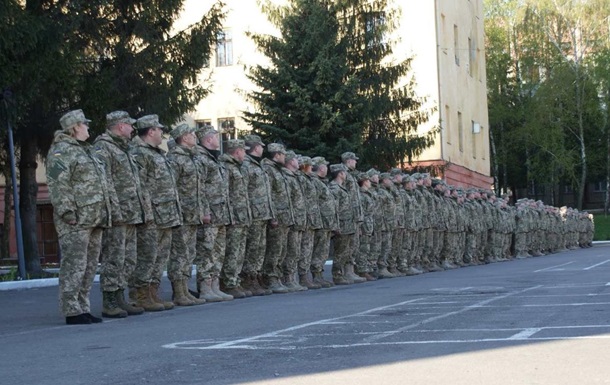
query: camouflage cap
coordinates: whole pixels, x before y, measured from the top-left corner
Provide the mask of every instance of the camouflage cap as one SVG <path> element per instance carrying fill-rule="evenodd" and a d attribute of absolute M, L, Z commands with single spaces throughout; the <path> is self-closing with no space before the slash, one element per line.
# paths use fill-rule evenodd
<path fill-rule="evenodd" d="M 61 126 L 63 130 L 67 130 L 72 127 L 80 123 L 88 123 L 92 121 L 85 117 L 84 112 L 80 109 L 74 110 L 68 112 L 61 117 L 59 121 Z"/>
<path fill-rule="evenodd" d="M 380 180 L 387 179 L 391 179 L 392 177 L 390 173 L 388 172 L 382 172 L 384 173 L 380 173 L 379 178 Z"/>
<path fill-rule="evenodd" d="M 345 161 L 350 159 L 359 160 L 355 153 L 351 152 L 344 152 L 341 156 L 342 161 Z"/>
<path fill-rule="evenodd" d="M 307 156 L 299 156 L 298 158 L 300 166 L 301 165 L 306 165 L 311 166 L 313 165 L 312 158 Z"/>
<path fill-rule="evenodd" d="M 261 137 L 257 135 L 250 134 L 244 136 L 243 139 L 246 143 L 252 145 L 256 145 L 254 144 L 260 145 L 264 147 L 265 145 L 262 141 Z"/>
<path fill-rule="evenodd" d="M 195 132 L 195 128 L 191 127 L 187 124 L 185 123 L 181 123 L 183 124 L 180 124 L 172 130 L 169 133 L 171 137 L 175 140 L 188 133 L 192 133 Z"/>
<path fill-rule="evenodd" d="M 391 176 L 393 176 L 397 175 L 402 174 L 402 170 L 399 168 L 392 168 L 390 171 Z"/>
<path fill-rule="evenodd" d="M 376 175 L 380 175 L 380 172 L 377 170 L 373 168 L 371 168 L 366 172 L 369 176 L 369 178 L 371 178 Z"/>
<path fill-rule="evenodd" d="M 228 139 L 225 144 L 225 148 L 228 150 L 232 150 L 241 148 L 247 150 L 251 148 L 247 146 L 246 147 L 244 140 L 240 139 Z"/>
<path fill-rule="evenodd" d="M 284 145 L 279 143 L 270 143 L 267 147 L 267 151 L 269 152 L 286 154 L 286 150 Z"/>
<path fill-rule="evenodd" d="M 298 155 L 293 151 L 286 151 L 285 154 L 285 161 L 287 162 L 293 159 L 297 159 L 298 157 Z"/>
<path fill-rule="evenodd" d="M 327 165 L 330 163 L 324 159 L 326 158 L 319 156 L 312 158 L 312 163 L 314 166 Z"/>
<path fill-rule="evenodd" d="M 415 173 L 410 176 L 415 180 L 418 180 L 422 178 L 421 174 L 419 173 Z"/>
<path fill-rule="evenodd" d="M 135 119 L 131 118 L 128 112 L 118 110 L 120 111 L 113 111 L 106 115 L 106 121 L 107 127 L 111 127 L 117 124 L 122 123 L 133 125 L 136 121 Z"/>
<path fill-rule="evenodd" d="M 152 115 L 146 115 L 138 119 L 137 119 L 136 123 L 138 131 L 139 130 L 144 130 L 153 127 L 160 128 L 162 129 L 166 127 L 160 123 L 158 115 L 154 114 L 150 114 Z"/>
<path fill-rule="evenodd" d="M 199 139 L 201 140 L 207 136 L 210 135 L 214 134 L 218 134 L 218 132 L 213 126 L 209 125 L 204 125 L 204 126 L 197 130 L 196 129 L 196 134 Z"/>
<path fill-rule="evenodd" d="M 363 181 L 370 180 L 371 177 L 365 172 L 361 172 L 357 175 L 357 179 L 359 182 Z"/>
<path fill-rule="evenodd" d="M 333 173 L 341 172 L 341 171 L 345 172 L 346 170 L 343 164 L 333 164 L 329 166 L 329 169 L 332 174 Z"/>

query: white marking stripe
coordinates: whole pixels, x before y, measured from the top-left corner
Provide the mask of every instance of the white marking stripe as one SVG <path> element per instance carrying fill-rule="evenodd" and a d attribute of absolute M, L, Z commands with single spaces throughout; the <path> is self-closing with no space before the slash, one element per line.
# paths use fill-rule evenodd
<path fill-rule="evenodd" d="M 607 260 L 602 262 L 588 267 L 583 269 L 584 271 L 589 270 L 594 268 L 598 266 L 600 266 L 606 263 L 610 262 L 610 259 Z"/>
<path fill-rule="evenodd" d="M 573 261 L 571 262 L 570 262 L 554 266 L 549 267 L 542 269 L 541 269 L 534 271 L 535 273 L 540 272 L 541 272 L 554 269 L 558 267 L 565 266 L 574 263 L 574 261 Z"/>
<path fill-rule="evenodd" d="M 520 340 L 527 339 L 542 329 L 538 328 L 530 328 L 522 331 L 513 335 L 514 336 L 509 337 L 508 340 Z"/>

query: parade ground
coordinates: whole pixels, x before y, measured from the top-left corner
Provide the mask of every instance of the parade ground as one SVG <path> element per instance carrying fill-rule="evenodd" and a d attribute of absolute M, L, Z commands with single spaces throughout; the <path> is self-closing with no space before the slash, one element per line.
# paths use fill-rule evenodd
<path fill-rule="evenodd" d="M 298 293 L 266 296 L 144 314 L 94 325 L 66 326 L 57 306 L 57 287 L 0 291 L 0 371 L 2 384 L 286 384 L 483 384 L 610 384 L 610 370 L 606 357 L 610 351 L 610 244 L 596 244 L 593 248 L 561 252 L 557 254 L 366 283 Z M 97 283 L 92 290 L 92 312 L 98 316 L 102 305 Z M 171 292 L 167 280 L 164 284 L 164 294 L 167 298 Z"/>

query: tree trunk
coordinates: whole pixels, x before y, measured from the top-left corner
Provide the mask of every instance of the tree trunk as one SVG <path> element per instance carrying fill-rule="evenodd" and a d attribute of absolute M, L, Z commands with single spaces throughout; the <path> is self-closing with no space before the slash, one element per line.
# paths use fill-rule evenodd
<path fill-rule="evenodd" d="M 21 159 L 19 163 L 20 177 L 20 188 L 19 192 L 20 202 L 20 209 L 22 225 L 24 253 L 26 266 L 26 270 L 30 277 L 40 277 L 44 273 L 41 266 L 38 250 L 37 233 L 37 223 L 36 219 L 37 209 L 36 203 L 37 199 L 38 186 L 36 178 L 37 159 L 38 149 L 36 141 L 31 139 L 27 135 L 23 135 L 21 142 Z"/>
<path fill-rule="evenodd" d="M 578 128 L 579 136 L 578 138 L 580 147 L 581 169 L 581 176 L 578 188 L 578 193 L 577 208 L 582 211 L 583 205 L 585 188 L 587 177 L 587 163 L 583 117 L 583 113 L 584 86 L 581 82 L 581 75 L 578 66 L 576 69 L 576 100 L 579 126 Z"/>
<path fill-rule="evenodd" d="M 496 195 L 500 194 L 499 193 L 499 183 L 498 166 L 498 162 L 493 130 L 489 130 L 489 134 L 490 144 L 492 154 L 493 162 L 493 169 L 494 187 Z"/>
<path fill-rule="evenodd" d="M 0 242 L 0 248 L 1 258 L 10 258 L 10 231 L 12 226 L 11 222 L 12 192 L 12 183 L 10 171 L 10 166 L 6 165 L 2 173 L 4 177 L 6 182 L 5 187 L 5 193 L 4 204 L 5 204 L 3 233 Z"/>

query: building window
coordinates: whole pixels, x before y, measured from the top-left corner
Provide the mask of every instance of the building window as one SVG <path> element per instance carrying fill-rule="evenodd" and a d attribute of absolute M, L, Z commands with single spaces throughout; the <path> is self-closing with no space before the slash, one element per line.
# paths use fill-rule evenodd
<path fill-rule="evenodd" d="M 456 65 L 460 66 L 459 51 L 459 45 L 458 26 L 456 25 L 454 25 L 454 53 L 455 61 Z"/>
<path fill-rule="evenodd" d="M 472 140 L 472 155 L 475 160 L 476 158 L 476 132 L 477 134 L 480 130 L 480 127 L 477 122 L 476 124 L 474 121 L 471 121 L 472 128 L 472 132 L 471 136 Z M 476 130 L 478 131 L 475 131 L 475 127 L 479 127 Z"/>
<path fill-rule="evenodd" d="M 211 120 L 207 119 L 202 119 L 204 120 L 196 120 L 195 123 L 197 129 L 200 129 L 206 126 L 210 126 L 212 125 Z"/>
<path fill-rule="evenodd" d="M 458 111 L 458 137 L 459 151 L 462 152 L 463 152 L 463 124 L 462 113 Z"/>
<path fill-rule="evenodd" d="M 447 144 L 451 144 L 451 140 L 450 135 L 451 131 L 450 130 L 451 125 L 450 116 L 451 118 L 450 111 L 450 107 L 447 105 L 445 105 L 445 119 L 444 126 L 445 130 L 446 142 Z"/>
<path fill-rule="evenodd" d="M 217 38 L 216 55 L 216 66 L 229 66 L 233 64 L 233 56 L 232 37 L 231 32 L 223 31 L 218 34 Z"/>
<path fill-rule="evenodd" d="M 53 207 L 49 204 L 37 205 L 37 222 L 38 248 L 39 256 L 42 258 L 41 263 L 56 263 L 60 262 L 59 248 L 58 243 L 58 238 L 53 219 Z"/>
<path fill-rule="evenodd" d="M 471 38 L 468 38 L 468 42 L 469 62 L 469 74 L 472 78 L 474 72 L 475 54 L 475 52 L 473 46 L 473 42 Z"/>
<path fill-rule="evenodd" d="M 235 125 L 235 119 L 231 117 L 229 118 L 218 118 L 218 128 L 222 138 L 223 145 L 227 140 L 237 138 L 236 130 Z"/>
<path fill-rule="evenodd" d="M 593 189 L 594 192 L 605 192 L 606 190 L 607 184 L 606 186 L 606 181 L 599 181 L 594 184 Z"/>

